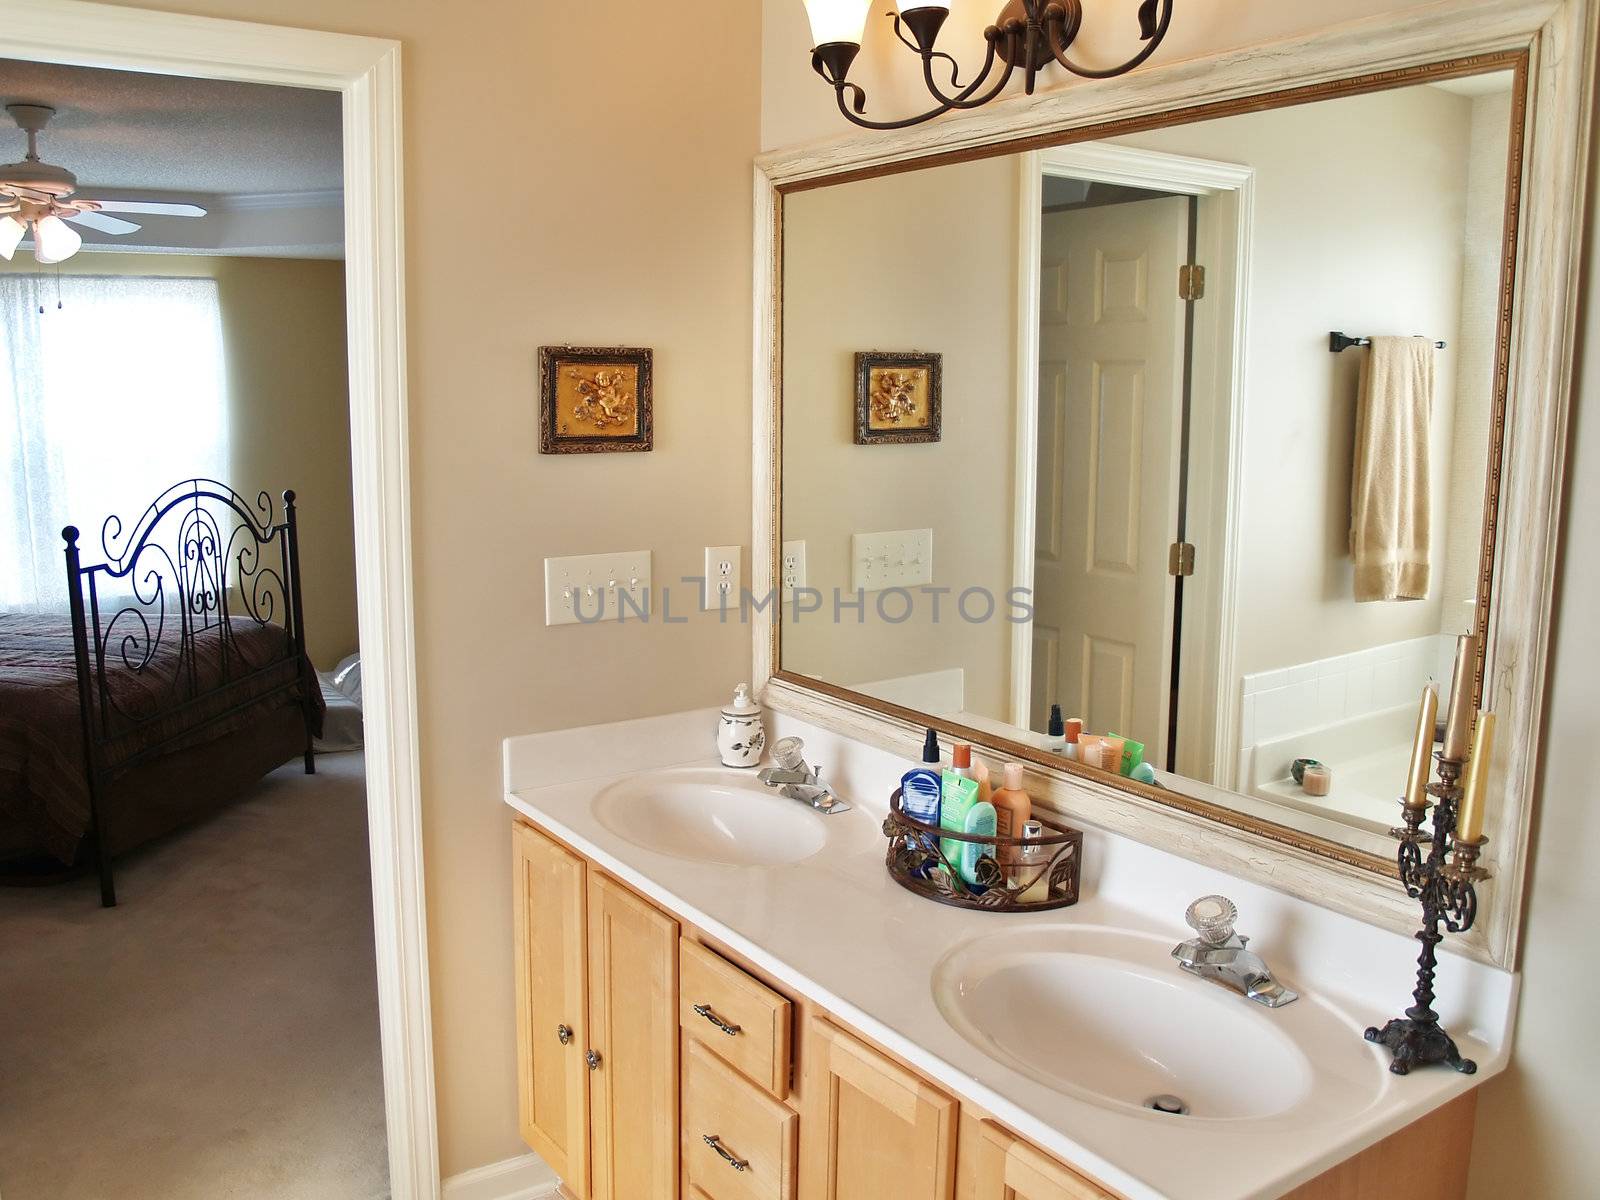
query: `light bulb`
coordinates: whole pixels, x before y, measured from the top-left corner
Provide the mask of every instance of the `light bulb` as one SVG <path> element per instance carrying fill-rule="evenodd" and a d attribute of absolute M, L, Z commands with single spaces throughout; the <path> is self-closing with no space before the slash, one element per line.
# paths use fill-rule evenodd
<path fill-rule="evenodd" d="M 54 264 L 65 260 L 77 253 L 82 244 L 82 237 L 59 217 L 51 215 L 38 219 L 34 222 L 35 244 L 35 257 L 40 264 Z"/>
<path fill-rule="evenodd" d="M 872 0 L 805 0 L 814 40 L 814 46 L 840 43 L 860 46 Z"/>
<path fill-rule="evenodd" d="M 26 231 L 26 225 L 11 213 L 0 218 L 0 256 L 9 262 Z"/>

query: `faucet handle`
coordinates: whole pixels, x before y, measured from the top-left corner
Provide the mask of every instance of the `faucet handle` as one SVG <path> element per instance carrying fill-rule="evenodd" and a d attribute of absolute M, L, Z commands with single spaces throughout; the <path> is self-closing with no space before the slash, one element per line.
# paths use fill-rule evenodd
<path fill-rule="evenodd" d="M 1226 897 L 1218 895 L 1208 895 L 1195 900 L 1188 908 L 1185 915 L 1186 922 L 1206 942 L 1213 945 L 1223 945 L 1234 935 L 1234 923 L 1237 918 L 1237 909 L 1234 903 Z"/>
<path fill-rule="evenodd" d="M 774 762 L 785 771 L 804 768 L 803 749 L 804 744 L 801 738 L 791 736 L 779 740 L 772 747 L 771 754 Z"/>

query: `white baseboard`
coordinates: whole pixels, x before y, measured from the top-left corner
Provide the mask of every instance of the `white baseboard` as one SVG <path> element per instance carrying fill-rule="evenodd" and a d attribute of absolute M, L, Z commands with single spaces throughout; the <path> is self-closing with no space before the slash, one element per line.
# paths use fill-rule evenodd
<path fill-rule="evenodd" d="M 445 1179 L 442 1184 L 443 1200 L 543 1200 L 556 1196 L 559 1180 L 548 1166 L 534 1154 L 527 1154 L 477 1168 Z"/>

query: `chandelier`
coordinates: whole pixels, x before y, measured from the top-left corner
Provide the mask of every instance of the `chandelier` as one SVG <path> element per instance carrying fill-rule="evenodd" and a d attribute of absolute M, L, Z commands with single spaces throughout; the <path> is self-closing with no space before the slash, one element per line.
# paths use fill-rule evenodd
<path fill-rule="evenodd" d="M 963 86 L 955 58 L 934 47 L 949 13 L 949 0 L 899 0 L 899 10 L 889 12 L 897 38 L 922 59 L 924 84 L 936 103 L 929 111 L 898 120 L 880 121 L 865 117 L 867 98 L 864 89 L 848 80 L 848 73 L 859 52 L 872 0 L 805 0 L 814 38 L 812 66 L 834 88 L 841 113 L 855 125 L 880 130 L 907 128 L 951 111 L 977 109 L 1000 95 L 1020 68 L 1026 93 L 1033 94 L 1039 71 L 1052 62 L 1083 78 L 1104 79 L 1127 73 L 1146 61 L 1163 41 L 1170 24 L 1174 0 L 1142 0 L 1137 13 L 1143 47 L 1118 66 L 1097 68 L 1080 65 L 1067 56 L 1083 23 L 1083 0 L 1009 0 L 983 35 L 988 48 L 980 72 Z M 940 84 L 941 62 L 948 67 L 949 85 Z"/>

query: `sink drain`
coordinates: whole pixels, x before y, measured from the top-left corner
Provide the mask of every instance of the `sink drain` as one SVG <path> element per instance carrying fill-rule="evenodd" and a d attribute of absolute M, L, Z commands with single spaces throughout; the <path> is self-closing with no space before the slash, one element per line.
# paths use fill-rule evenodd
<path fill-rule="evenodd" d="M 1181 1098 L 1170 1094 L 1161 1094 L 1149 1098 L 1144 1102 L 1144 1106 L 1154 1111 L 1174 1115 L 1187 1115 L 1190 1111 L 1189 1105 Z"/>

